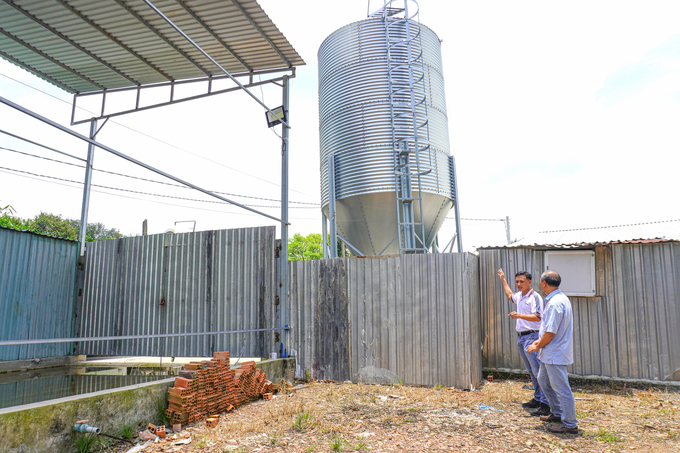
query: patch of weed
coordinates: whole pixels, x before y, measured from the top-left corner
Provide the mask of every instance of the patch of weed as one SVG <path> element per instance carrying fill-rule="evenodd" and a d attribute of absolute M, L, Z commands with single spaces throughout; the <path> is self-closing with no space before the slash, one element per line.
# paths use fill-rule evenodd
<path fill-rule="evenodd" d="M 92 449 L 98 442 L 98 437 L 88 434 L 79 437 L 76 443 L 76 449 L 78 453 L 89 453 Z"/>
<path fill-rule="evenodd" d="M 304 410 L 296 413 L 292 425 L 295 430 L 303 433 L 314 426 L 314 419 L 312 415 L 309 410 Z"/>
<path fill-rule="evenodd" d="M 160 399 L 157 404 L 156 415 L 156 419 L 159 425 L 169 425 L 168 421 L 166 417 L 166 411 L 168 407 L 168 402 L 164 399 Z"/>
<path fill-rule="evenodd" d="M 343 443 L 343 439 L 337 437 L 330 440 L 330 447 L 332 451 L 341 451 L 341 450 Z"/>
<path fill-rule="evenodd" d="M 119 428 L 118 434 L 120 438 L 131 440 L 135 432 L 135 428 L 133 424 L 129 421 L 125 423 Z"/>
<path fill-rule="evenodd" d="M 613 443 L 620 442 L 621 438 L 613 432 L 608 432 L 605 428 L 600 428 L 597 432 L 592 434 L 593 437 L 599 441 L 609 443 Z"/>
<path fill-rule="evenodd" d="M 361 440 L 357 445 L 352 447 L 355 451 L 358 451 L 366 448 L 367 446 L 365 442 L 366 441 Z"/>

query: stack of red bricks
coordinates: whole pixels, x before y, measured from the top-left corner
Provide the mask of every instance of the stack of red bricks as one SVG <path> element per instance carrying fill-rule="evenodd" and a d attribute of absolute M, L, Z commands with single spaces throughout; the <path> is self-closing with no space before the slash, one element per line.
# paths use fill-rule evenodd
<path fill-rule="evenodd" d="M 172 421 L 173 426 L 180 425 L 192 424 L 202 420 L 207 416 L 229 411 L 249 401 L 276 390 L 276 386 L 266 379 L 265 373 L 255 367 L 255 362 L 244 362 L 238 370 L 230 370 L 229 352 L 215 352 L 211 360 L 190 363 L 185 365 L 180 372 L 180 376 L 175 379 L 175 385 L 168 390 L 168 396 L 169 406 L 165 416 Z"/>

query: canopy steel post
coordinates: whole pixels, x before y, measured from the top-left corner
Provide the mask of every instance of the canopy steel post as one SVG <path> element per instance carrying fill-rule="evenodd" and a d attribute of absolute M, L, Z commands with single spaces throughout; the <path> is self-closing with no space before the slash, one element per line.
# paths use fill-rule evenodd
<path fill-rule="evenodd" d="M 279 313 L 280 327 L 287 329 L 283 332 L 283 337 L 281 341 L 280 351 L 281 357 L 288 357 L 289 342 L 288 333 L 288 320 L 289 316 L 288 295 L 288 216 L 289 190 L 289 123 L 282 122 L 281 170 L 281 250 L 279 254 L 280 260 L 280 271 L 279 275 L 280 281 L 278 286 L 280 291 L 279 300 Z M 282 83 L 282 102 L 284 114 L 287 114 L 289 109 L 289 77 L 284 75 Z M 290 115 L 287 120 L 290 122 Z"/>
<path fill-rule="evenodd" d="M 327 219 L 326 215 L 322 213 L 322 245 L 323 259 L 328 259 L 328 230 Z"/>
<path fill-rule="evenodd" d="M 328 161 L 329 194 L 329 206 L 330 228 L 329 250 L 330 254 L 330 258 L 337 258 L 337 235 L 336 202 L 335 179 L 335 168 L 334 155 L 330 154 Z"/>
<path fill-rule="evenodd" d="M 84 184 L 80 226 L 79 234 L 80 252 L 80 257 L 84 256 L 86 243 L 87 232 L 87 226 L 91 185 L 94 152 L 95 148 L 94 144 L 88 142 L 88 151 Z M 90 131 L 89 138 L 93 140 L 97 133 L 97 119 L 92 119 L 90 123 Z"/>

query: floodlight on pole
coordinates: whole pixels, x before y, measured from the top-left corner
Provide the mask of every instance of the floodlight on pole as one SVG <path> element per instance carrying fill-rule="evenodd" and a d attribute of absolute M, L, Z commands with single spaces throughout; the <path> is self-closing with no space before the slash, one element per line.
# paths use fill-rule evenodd
<path fill-rule="evenodd" d="M 270 128 L 282 123 L 282 122 L 288 122 L 286 112 L 283 106 L 279 106 L 265 112 L 268 126 Z"/>

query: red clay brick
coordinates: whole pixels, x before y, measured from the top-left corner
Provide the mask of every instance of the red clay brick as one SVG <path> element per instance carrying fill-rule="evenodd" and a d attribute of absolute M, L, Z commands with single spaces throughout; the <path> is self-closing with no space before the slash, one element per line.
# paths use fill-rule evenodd
<path fill-rule="evenodd" d="M 187 388 L 188 388 L 192 381 L 192 380 L 187 379 L 180 377 L 176 377 L 175 380 L 174 387 Z"/>

